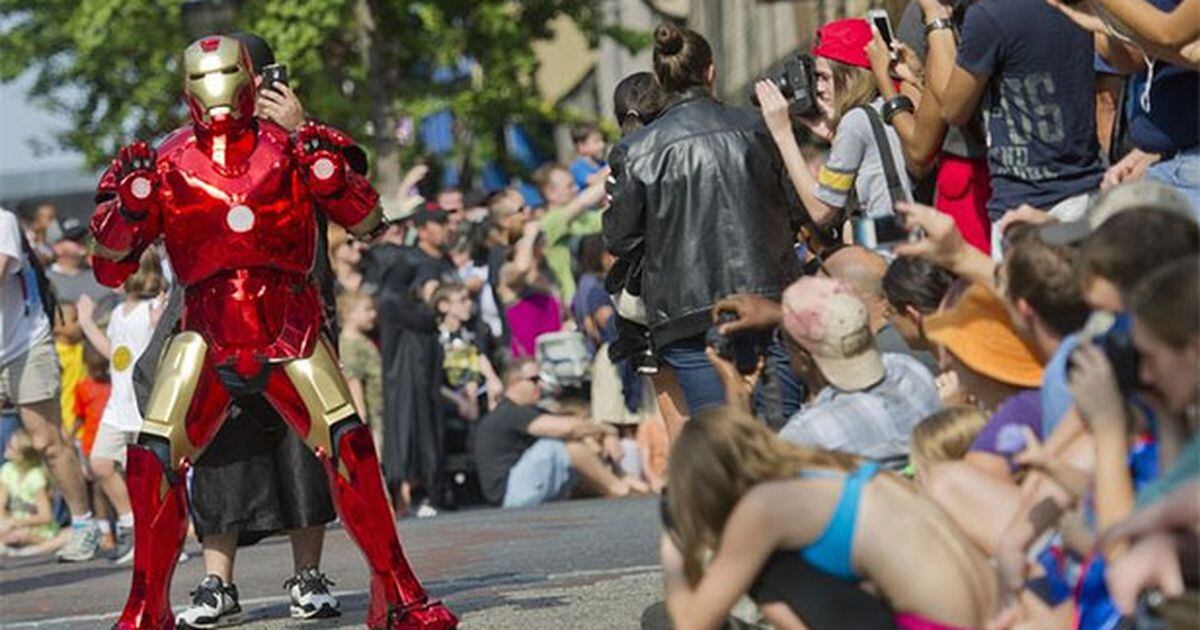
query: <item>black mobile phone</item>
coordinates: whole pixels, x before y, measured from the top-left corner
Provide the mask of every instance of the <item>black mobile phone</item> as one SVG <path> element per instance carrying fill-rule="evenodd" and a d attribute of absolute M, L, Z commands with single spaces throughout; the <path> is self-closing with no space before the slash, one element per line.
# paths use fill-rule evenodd
<path fill-rule="evenodd" d="M 888 15 L 886 11 L 881 9 L 873 9 L 868 11 L 867 16 L 871 23 L 880 34 L 884 42 L 890 49 L 893 41 L 893 34 Z"/>
<path fill-rule="evenodd" d="M 284 85 L 288 85 L 288 71 L 286 65 L 280 64 L 270 64 L 262 67 L 262 85 L 265 89 L 269 89 L 276 83 L 280 83 Z"/>

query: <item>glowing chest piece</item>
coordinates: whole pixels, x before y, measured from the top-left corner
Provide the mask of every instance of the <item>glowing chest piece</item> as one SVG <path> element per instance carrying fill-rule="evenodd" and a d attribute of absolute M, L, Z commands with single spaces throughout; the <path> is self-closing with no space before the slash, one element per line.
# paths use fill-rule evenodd
<path fill-rule="evenodd" d="M 231 207 L 226 215 L 226 221 L 227 225 L 233 232 L 240 233 L 244 233 L 249 231 L 253 228 L 255 221 L 255 215 L 247 206 L 239 204 Z"/>

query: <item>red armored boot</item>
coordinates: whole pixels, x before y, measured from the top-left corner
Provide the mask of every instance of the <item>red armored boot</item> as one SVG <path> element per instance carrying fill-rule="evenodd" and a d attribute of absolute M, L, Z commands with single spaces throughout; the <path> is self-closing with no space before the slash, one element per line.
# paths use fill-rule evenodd
<path fill-rule="evenodd" d="M 372 572 L 370 601 L 367 620 L 369 627 L 375 630 L 449 630 L 457 627 L 457 620 L 449 610 L 439 602 L 430 600 L 411 568 L 402 550 L 391 511 L 387 502 L 375 448 L 368 428 L 360 422 L 355 422 L 353 427 L 335 435 L 335 461 L 327 457 L 322 457 L 331 480 L 333 496 L 344 525 L 363 553 Z"/>
<path fill-rule="evenodd" d="M 188 515 L 184 471 L 171 475 L 164 471 L 161 461 L 149 448 L 133 444 L 127 451 L 127 484 L 134 517 L 134 552 L 132 584 L 124 610 L 114 627 L 118 630 L 169 630 L 175 628 L 174 617 L 170 607 L 168 590 L 187 533 Z"/>

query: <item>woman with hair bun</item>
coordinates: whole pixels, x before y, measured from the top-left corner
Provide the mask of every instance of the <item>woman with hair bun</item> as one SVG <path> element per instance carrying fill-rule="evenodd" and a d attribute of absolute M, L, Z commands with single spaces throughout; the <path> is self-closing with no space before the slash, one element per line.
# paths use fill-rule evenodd
<path fill-rule="evenodd" d="M 653 69 L 667 102 L 652 124 L 631 132 L 617 144 L 609 158 L 613 176 L 612 206 L 604 215 L 604 237 L 609 250 L 619 258 L 643 257 L 642 289 L 653 346 L 661 362 L 672 370 L 691 413 L 723 404 L 725 396 L 718 378 L 705 356 L 705 334 L 712 325 L 711 308 L 717 300 L 733 293 L 751 293 L 777 299 L 786 283 L 799 274 L 792 250 L 794 229 L 783 168 L 768 132 L 756 111 L 729 107 L 712 96 L 716 70 L 711 46 L 698 32 L 665 22 L 654 33 Z"/>

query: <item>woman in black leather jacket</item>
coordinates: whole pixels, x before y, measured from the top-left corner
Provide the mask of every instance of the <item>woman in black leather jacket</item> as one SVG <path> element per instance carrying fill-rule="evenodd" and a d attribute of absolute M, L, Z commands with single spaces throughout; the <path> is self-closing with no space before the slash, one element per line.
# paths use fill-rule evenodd
<path fill-rule="evenodd" d="M 659 83 L 671 100 L 654 123 L 626 136 L 610 154 L 613 181 L 612 206 L 604 215 L 604 236 L 609 250 L 619 258 L 644 256 L 642 287 L 653 342 L 662 361 L 674 371 L 691 414 L 725 402 L 720 380 L 705 357 L 705 334 L 712 324 L 711 307 L 720 298 L 740 292 L 778 298 L 783 287 L 800 273 L 793 251 L 795 228 L 783 167 L 770 136 L 757 112 L 725 106 L 711 94 L 715 71 L 711 48 L 702 36 L 688 29 L 664 23 L 655 31 L 654 70 Z"/>

